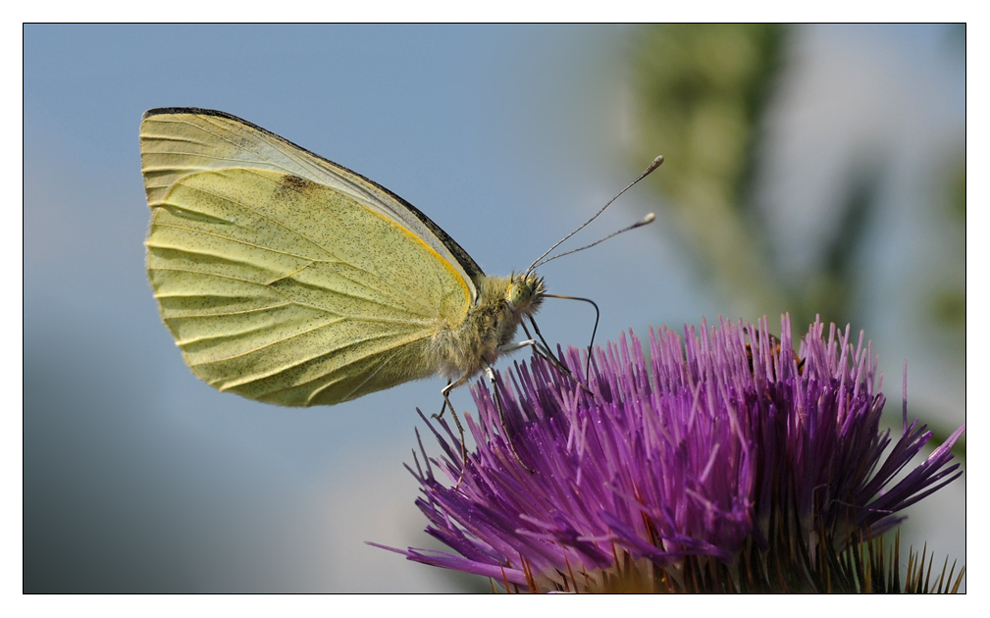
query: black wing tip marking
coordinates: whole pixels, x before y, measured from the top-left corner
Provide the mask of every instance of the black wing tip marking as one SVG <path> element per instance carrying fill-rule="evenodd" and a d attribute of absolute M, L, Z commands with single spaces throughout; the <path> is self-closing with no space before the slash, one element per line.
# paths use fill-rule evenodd
<path fill-rule="evenodd" d="M 218 116 L 234 120 L 248 125 L 255 126 L 251 123 L 231 114 L 217 110 L 193 107 L 161 107 L 159 108 L 153 108 L 148 110 L 143 114 L 142 119 L 146 119 L 153 116 L 162 115 L 170 115 L 187 114 L 205 116 Z"/>
<path fill-rule="evenodd" d="M 356 176 L 390 196 L 415 215 L 448 249 L 472 280 L 484 274 L 481 268 L 459 244 L 425 214 L 407 201 L 387 188 L 359 173 L 302 147 L 279 135 L 234 115 L 217 110 L 192 107 L 164 107 L 150 109 L 143 114 L 142 121 L 154 116 L 187 114 L 191 115 L 221 117 L 245 125 L 291 147 L 305 152 L 309 155 Z"/>

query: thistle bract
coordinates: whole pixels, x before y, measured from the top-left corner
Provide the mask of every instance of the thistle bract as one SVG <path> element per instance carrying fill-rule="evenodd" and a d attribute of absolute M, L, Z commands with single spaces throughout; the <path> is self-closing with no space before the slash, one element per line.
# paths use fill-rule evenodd
<path fill-rule="evenodd" d="M 473 391 L 479 414 L 466 420 L 477 447 L 463 462 L 458 437 L 443 420 L 430 426 L 446 457 L 434 463 L 445 473 L 447 484 L 441 483 L 424 450 L 413 471 L 425 494 L 416 503 L 430 521 L 427 531 L 457 553 L 410 549 L 401 552 L 413 561 L 487 576 L 507 589 L 541 591 L 711 591 L 858 590 L 877 588 L 878 574 L 862 572 L 882 532 L 900 522 L 899 511 L 960 476 L 949 449 L 962 433 L 962 426 L 922 464 L 905 474 L 905 467 L 932 435 L 924 426 L 908 422 L 905 403 L 902 436 L 896 442 L 878 426 L 885 401 L 870 344 L 816 321 L 795 349 L 787 316 L 783 317 L 780 341 L 770 335 L 765 320 L 757 327 L 720 321 L 718 327 L 685 328 L 682 339 L 665 327 L 649 333 L 649 361 L 635 335 L 595 351 L 588 382 L 580 353 L 572 348 L 565 356 L 570 376 L 538 356 L 509 372 L 511 386 L 497 378 L 497 401 L 482 382 Z"/>

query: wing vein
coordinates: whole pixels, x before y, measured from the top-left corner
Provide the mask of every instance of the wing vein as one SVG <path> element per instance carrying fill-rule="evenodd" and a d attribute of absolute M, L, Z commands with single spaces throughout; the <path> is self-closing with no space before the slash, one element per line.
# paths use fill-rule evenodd
<path fill-rule="evenodd" d="M 299 359 L 291 364 L 284 365 L 263 374 L 251 375 L 238 380 L 226 383 L 220 390 L 227 390 L 271 377 L 308 363 L 342 351 L 360 344 L 393 338 L 393 334 L 382 334 L 357 340 L 340 347 L 321 353 Z M 425 338 L 425 336 L 405 339 L 399 345 L 404 345 Z M 376 352 L 369 353 L 352 361 L 347 364 L 352 364 Z"/>

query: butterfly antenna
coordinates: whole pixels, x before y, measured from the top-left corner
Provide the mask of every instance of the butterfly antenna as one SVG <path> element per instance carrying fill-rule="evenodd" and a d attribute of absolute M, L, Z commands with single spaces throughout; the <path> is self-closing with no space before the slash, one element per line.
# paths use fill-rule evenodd
<path fill-rule="evenodd" d="M 595 246 L 613 237 L 653 222 L 656 218 L 654 213 L 648 213 L 645 217 L 633 224 L 627 227 L 614 232 L 596 241 L 584 246 L 557 254 L 545 259 L 537 264 L 536 267 L 540 267 L 553 260 L 564 256 L 585 250 Z"/>
<path fill-rule="evenodd" d="M 662 155 L 656 157 L 653 161 L 640 176 L 620 191 L 612 198 L 594 215 L 584 223 L 568 234 L 549 248 L 546 252 L 537 258 L 526 271 L 527 275 L 541 265 L 547 263 L 543 259 L 559 246 L 600 216 L 614 201 L 629 189 L 647 176 L 659 167 L 665 161 Z M 647 218 L 631 227 L 615 233 L 607 237 L 608 238 L 617 234 L 646 224 L 652 221 L 652 213 Z"/>

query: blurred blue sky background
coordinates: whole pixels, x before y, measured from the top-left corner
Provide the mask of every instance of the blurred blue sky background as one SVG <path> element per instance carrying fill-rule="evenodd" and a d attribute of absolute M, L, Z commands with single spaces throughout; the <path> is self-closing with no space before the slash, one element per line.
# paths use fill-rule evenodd
<path fill-rule="evenodd" d="M 403 466 L 415 444 L 416 409 L 439 410 L 440 379 L 409 384 L 331 408 L 300 410 L 273 407 L 214 391 L 190 373 L 160 319 L 145 276 L 143 240 L 149 219 L 140 172 L 137 127 L 146 108 L 194 105 L 233 113 L 379 182 L 423 210 L 493 275 L 523 269 L 552 243 L 583 221 L 649 163 L 629 154 L 637 126 L 630 111 L 627 60 L 632 28 L 617 26 L 125 26 L 27 25 L 24 32 L 24 340 L 25 590 L 32 591 L 428 591 L 487 590 L 487 582 L 424 567 L 363 543 L 436 548 L 414 503 L 418 490 Z M 961 245 L 932 240 L 934 226 L 952 226 L 925 209 L 937 192 L 929 170 L 962 152 L 964 133 L 964 39 L 952 26 L 907 26 L 808 26 L 794 29 L 786 44 L 789 63 L 767 117 L 756 192 L 772 217 L 771 233 L 785 260 L 799 266 L 816 227 L 827 226 L 831 190 L 848 179 L 846 162 L 866 148 L 890 151 L 867 247 L 857 258 L 862 293 L 853 328 L 873 339 L 887 377 L 888 413 L 899 424 L 901 365 L 908 360 L 910 410 L 951 431 L 965 419 L 961 347 L 932 341 L 912 299 L 920 273 L 940 259 L 950 273 L 961 268 Z M 650 177 L 569 245 L 594 239 L 654 210 L 659 223 L 543 268 L 552 292 L 595 298 L 603 312 L 598 340 L 615 339 L 624 328 L 644 334 L 648 324 L 698 324 L 702 316 L 754 319 L 746 307 L 703 278 L 664 218 L 666 204 Z M 912 513 L 907 541 L 964 562 L 963 484 L 958 483 Z M 589 336 L 593 316 L 583 304 L 547 301 L 539 325 L 550 340 L 580 346 Z M 458 410 L 470 409 L 470 395 L 465 388 L 453 394 Z M 660 143 L 654 153 L 677 158 Z"/>

